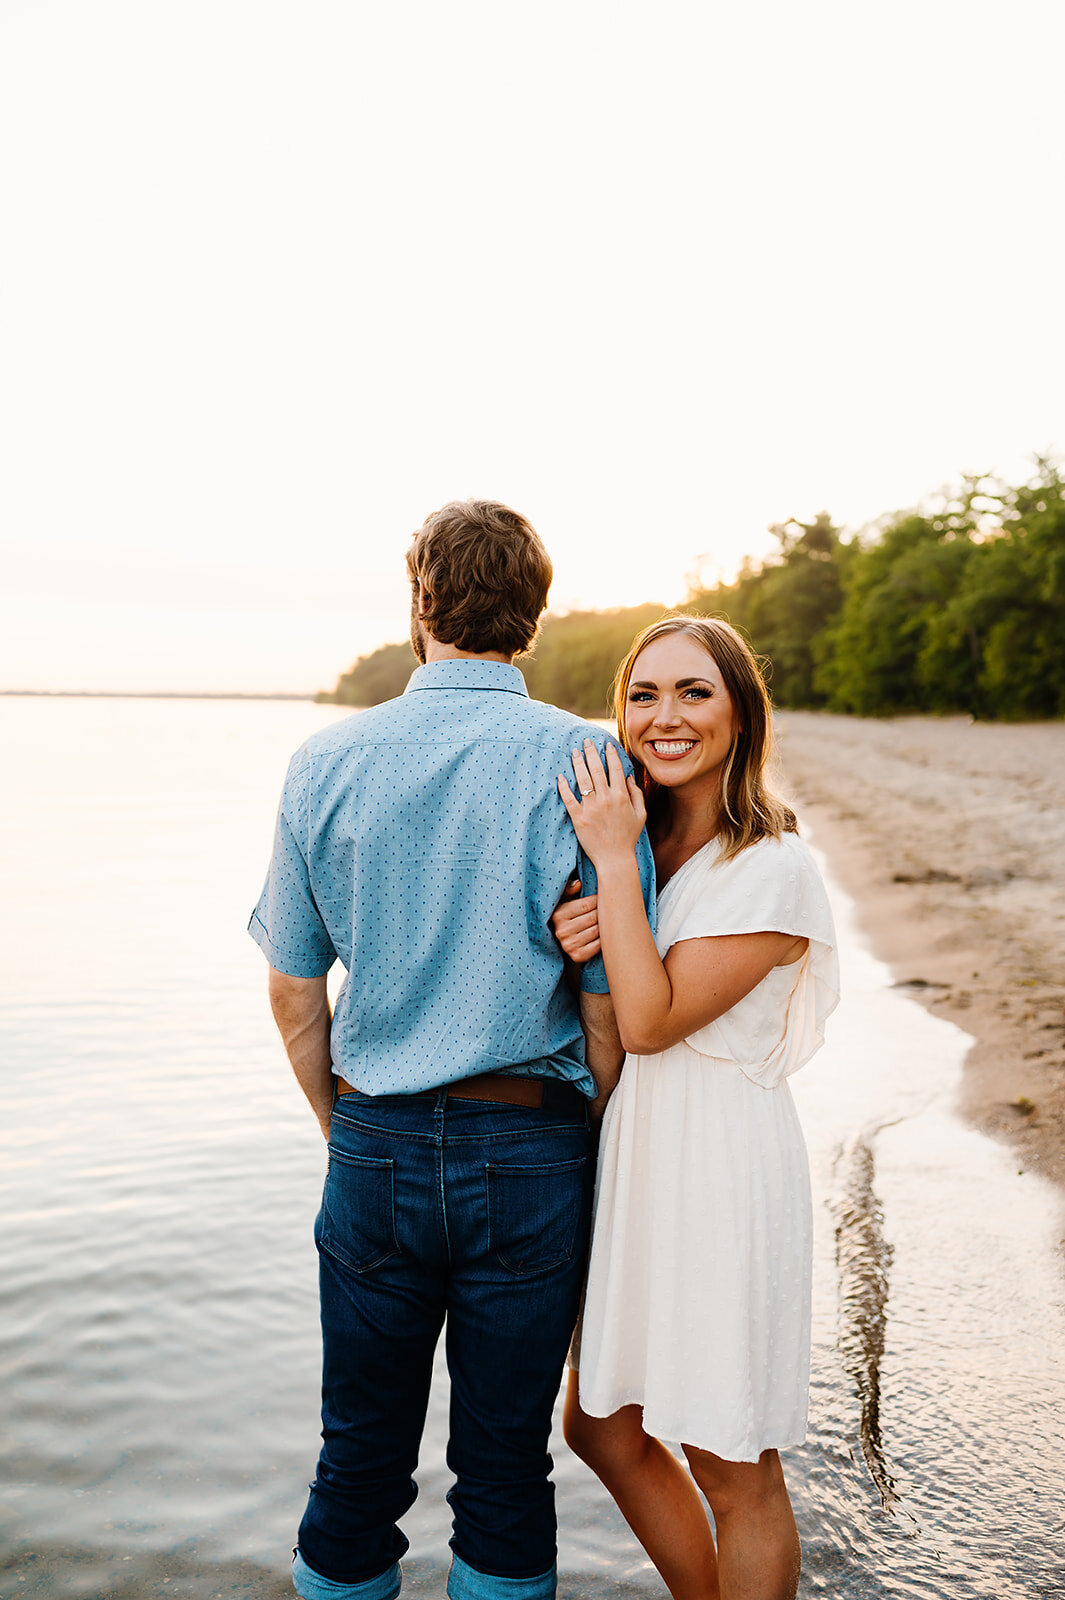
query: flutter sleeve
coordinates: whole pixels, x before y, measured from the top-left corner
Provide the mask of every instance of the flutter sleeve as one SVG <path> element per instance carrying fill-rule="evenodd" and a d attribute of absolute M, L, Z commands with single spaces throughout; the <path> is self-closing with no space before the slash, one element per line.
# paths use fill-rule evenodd
<path fill-rule="evenodd" d="M 779 840 L 763 839 L 729 862 L 720 865 L 712 853 L 677 885 L 679 892 L 660 908 L 658 944 L 663 957 L 674 944 L 693 939 L 769 931 L 781 932 L 808 939 L 808 950 L 798 963 L 775 969 L 729 1011 L 688 1037 L 687 1044 L 698 1053 L 736 1063 L 754 1081 L 770 1088 L 805 1064 L 823 1043 L 826 1020 L 838 1003 L 840 990 L 836 938 L 828 897 L 818 867 L 807 845 L 795 835 L 785 834 Z"/>

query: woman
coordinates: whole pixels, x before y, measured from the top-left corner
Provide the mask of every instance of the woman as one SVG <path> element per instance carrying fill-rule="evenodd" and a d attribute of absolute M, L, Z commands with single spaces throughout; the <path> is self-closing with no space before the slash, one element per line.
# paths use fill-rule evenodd
<path fill-rule="evenodd" d="M 786 1078 L 814 1054 L 839 993 L 832 921 L 820 875 L 789 811 L 765 786 L 765 768 L 771 742 L 769 700 L 754 656 L 735 630 L 722 621 L 672 616 L 643 631 L 619 669 L 615 696 L 619 733 L 638 777 L 627 781 L 615 750 L 604 766 L 591 744 L 572 758 L 580 798 L 561 774 L 558 786 L 582 847 L 597 868 L 598 899 L 569 902 L 556 913 L 556 931 L 567 954 L 579 962 L 602 950 L 627 1063 L 604 1116 L 592 1251 L 576 1371 L 570 1374 L 564 1429 L 570 1446 L 599 1474 L 677 1600 L 793 1600 L 800 1570 L 799 1540 L 777 1452 L 805 1437 L 809 1360 L 811 1207 L 806 1152 Z M 658 932 L 653 936 L 643 909 L 633 847 L 647 819 L 658 875 Z M 662 1442 L 681 1442 L 692 1476 Z M 715 1540 L 695 1484 L 715 1514 Z"/>

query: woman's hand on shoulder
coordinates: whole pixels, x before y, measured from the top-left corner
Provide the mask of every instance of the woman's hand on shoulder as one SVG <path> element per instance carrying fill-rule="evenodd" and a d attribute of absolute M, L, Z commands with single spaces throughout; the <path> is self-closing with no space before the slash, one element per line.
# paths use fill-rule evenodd
<path fill-rule="evenodd" d="M 617 747 L 612 743 L 607 745 L 605 766 L 593 741 L 586 739 L 582 750 L 573 749 L 572 762 L 579 800 L 563 773 L 558 776 L 558 789 L 581 846 L 597 867 L 612 857 L 623 859 L 631 857 L 646 823 L 646 810 L 642 793 L 634 778 L 626 776 Z"/>
<path fill-rule="evenodd" d="M 551 917 L 550 924 L 555 937 L 567 958 L 581 966 L 601 951 L 597 907 L 599 898 L 595 895 L 577 899 L 582 883 L 574 877 L 567 884 L 562 897 Z"/>

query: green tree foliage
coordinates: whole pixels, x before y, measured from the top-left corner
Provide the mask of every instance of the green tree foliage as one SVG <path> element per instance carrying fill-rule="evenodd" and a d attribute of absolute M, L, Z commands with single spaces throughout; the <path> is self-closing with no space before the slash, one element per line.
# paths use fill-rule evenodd
<path fill-rule="evenodd" d="M 848 551 L 827 512 L 821 512 L 813 523 L 791 521 L 771 527 L 780 551 L 762 565 L 746 563 L 734 585 L 693 592 L 685 608 L 703 615 L 722 615 L 744 632 L 759 653 L 769 658 L 767 669 L 775 702 L 786 707 L 814 707 L 824 704 L 825 695 L 815 685 L 814 642 L 838 613 L 842 598 L 841 582 Z"/>
<path fill-rule="evenodd" d="M 847 541 L 825 512 L 809 524 L 791 520 L 772 528 L 779 548 L 761 564 L 747 562 L 733 583 L 690 592 L 682 610 L 725 617 L 744 632 L 766 663 L 774 701 L 782 707 L 820 707 L 872 716 L 912 711 L 965 712 L 990 719 L 1065 716 L 1065 481 L 1052 461 L 1037 458 L 1034 477 L 1019 487 L 971 476 L 943 503 L 886 517 L 862 535 Z M 590 717 L 608 716 L 610 686 L 616 667 L 639 630 L 663 614 L 661 605 L 649 604 L 631 609 L 548 616 L 533 654 L 521 661 L 532 694 Z M 408 644 L 386 646 L 359 659 L 328 698 L 352 705 L 371 705 L 402 692 L 415 662 Z"/>
<path fill-rule="evenodd" d="M 967 540 L 941 534 L 927 517 L 914 512 L 889 523 L 875 543 L 861 549 L 849 572 L 845 599 L 838 619 L 819 641 L 816 686 L 832 709 L 868 714 L 919 709 L 923 694 L 921 660 L 930 625 L 954 592 L 972 549 Z"/>
<path fill-rule="evenodd" d="M 946 674 L 950 661 L 964 657 L 969 667 L 967 694 L 955 693 L 946 702 L 984 716 L 1013 719 L 1065 715 L 1065 482 L 1053 462 L 1039 458 L 1035 477 L 1021 487 L 1000 489 L 994 496 L 994 524 L 974 533 L 970 557 L 955 593 L 930 627 L 922 664 L 930 698 L 938 679 Z"/>
<path fill-rule="evenodd" d="M 901 514 L 860 545 L 843 577 L 844 599 L 838 618 L 814 644 L 819 665 L 814 680 L 832 710 L 889 715 L 906 710 L 961 711 L 993 719 L 1065 715 L 1065 484 L 1053 463 L 1039 459 L 1035 478 L 1020 487 L 996 485 L 983 478 L 966 479 L 961 493 L 935 512 Z"/>
<path fill-rule="evenodd" d="M 612 716 L 611 691 L 615 670 L 639 632 L 664 614 L 664 606 L 653 603 L 644 606 L 599 612 L 572 612 L 562 616 L 548 616 L 532 655 L 521 662 L 531 694 L 538 699 L 554 703 L 588 717 L 602 718 Z"/>
<path fill-rule="evenodd" d="M 409 643 L 386 645 L 357 659 L 351 669 L 339 678 L 335 691 L 331 694 L 320 694 L 317 699 L 344 705 L 368 707 L 398 696 L 403 693 L 411 673 L 417 664 Z"/>

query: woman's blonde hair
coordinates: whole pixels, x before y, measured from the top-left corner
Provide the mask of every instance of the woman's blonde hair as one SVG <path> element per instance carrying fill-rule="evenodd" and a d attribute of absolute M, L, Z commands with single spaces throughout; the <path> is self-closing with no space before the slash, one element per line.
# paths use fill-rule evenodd
<path fill-rule="evenodd" d="M 682 632 L 695 640 L 717 664 L 732 704 L 734 721 L 733 740 L 722 771 L 722 806 L 717 836 L 722 844 L 719 861 L 728 861 L 757 840 L 797 831 L 796 814 L 767 787 L 766 770 L 772 750 L 771 703 L 759 662 L 747 642 L 729 623 L 719 618 L 704 618 L 685 614 L 666 616 L 642 631 L 619 666 L 614 681 L 614 708 L 620 739 L 632 762 L 647 804 L 649 824 L 652 828 L 664 812 L 667 791 L 653 781 L 629 747 L 624 729 L 630 682 L 635 662 L 645 647 L 663 637 Z"/>

